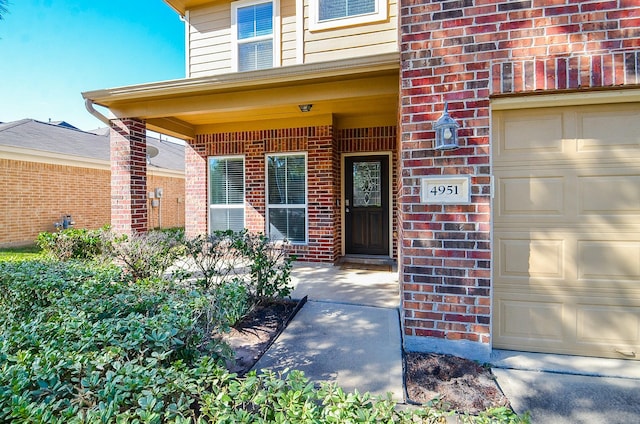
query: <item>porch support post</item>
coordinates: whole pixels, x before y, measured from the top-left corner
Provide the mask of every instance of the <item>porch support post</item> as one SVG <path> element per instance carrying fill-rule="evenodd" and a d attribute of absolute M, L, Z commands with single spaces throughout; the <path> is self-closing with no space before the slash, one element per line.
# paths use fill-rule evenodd
<path fill-rule="evenodd" d="M 124 119 L 115 119 L 111 121 L 110 142 L 111 170 L 111 226 L 114 233 L 131 235 L 147 231 L 148 223 L 147 190 L 147 164 L 146 125 L 144 121 L 130 118 Z"/>

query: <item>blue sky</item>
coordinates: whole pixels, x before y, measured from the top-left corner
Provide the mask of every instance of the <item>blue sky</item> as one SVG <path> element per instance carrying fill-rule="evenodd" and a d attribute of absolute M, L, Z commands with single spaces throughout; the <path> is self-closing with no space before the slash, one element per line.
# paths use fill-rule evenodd
<path fill-rule="evenodd" d="M 90 130 L 104 125 L 86 111 L 81 92 L 142 83 L 183 78 L 185 74 L 184 45 L 184 24 L 176 13 L 161 0 L 9 0 L 8 12 L 0 22 L 0 123 L 27 118 L 58 121 L 63 120 L 83 130 Z"/>

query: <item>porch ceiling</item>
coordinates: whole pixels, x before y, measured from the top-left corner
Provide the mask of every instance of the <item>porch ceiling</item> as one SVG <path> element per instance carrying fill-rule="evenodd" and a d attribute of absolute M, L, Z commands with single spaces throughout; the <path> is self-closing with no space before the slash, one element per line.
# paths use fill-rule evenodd
<path fill-rule="evenodd" d="M 263 71 L 236 73 L 208 77 L 192 78 L 87 92 L 82 95 L 96 104 L 106 107 L 117 117 L 145 119 L 150 129 L 182 138 L 192 138 L 201 133 L 239 129 L 280 128 L 295 125 L 300 126 L 332 123 L 338 126 L 357 125 L 359 120 L 373 120 L 381 125 L 392 125 L 396 123 L 398 103 L 399 65 L 398 54 L 393 54 L 325 63 L 275 68 Z M 300 104 L 313 104 L 310 112 L 300 112 Z"/>

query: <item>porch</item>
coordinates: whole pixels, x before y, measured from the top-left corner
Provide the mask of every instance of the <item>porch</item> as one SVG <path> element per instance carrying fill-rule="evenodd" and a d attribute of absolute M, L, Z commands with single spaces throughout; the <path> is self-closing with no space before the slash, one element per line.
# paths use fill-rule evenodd
<path fill-rule="evenodd" d="M 300 299 L 307 295 L 308 300 L 371 306 L 386 308 L 398 308 L 400 304 L 400 297 L 398 275 L 394 268 L 387 265 L 373 264 L 358 264 L 348 263 L 334 266 L 327 264 L 300 262 L 295 262 L 292 274 L 292 282 L 294 289 L 291 295 L 292 299 Z"/>

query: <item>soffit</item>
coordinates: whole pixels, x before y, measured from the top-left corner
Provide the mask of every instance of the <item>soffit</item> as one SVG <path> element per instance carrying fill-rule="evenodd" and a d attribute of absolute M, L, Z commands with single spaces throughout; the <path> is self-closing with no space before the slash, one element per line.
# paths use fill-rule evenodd
<path fill-rule="evenodd" d="M 187 10 L 204 5 L 210 3 L 215 3 L 211 0 L 164 0 L 168 5 L 182 16 L 184 16 Z"/>

